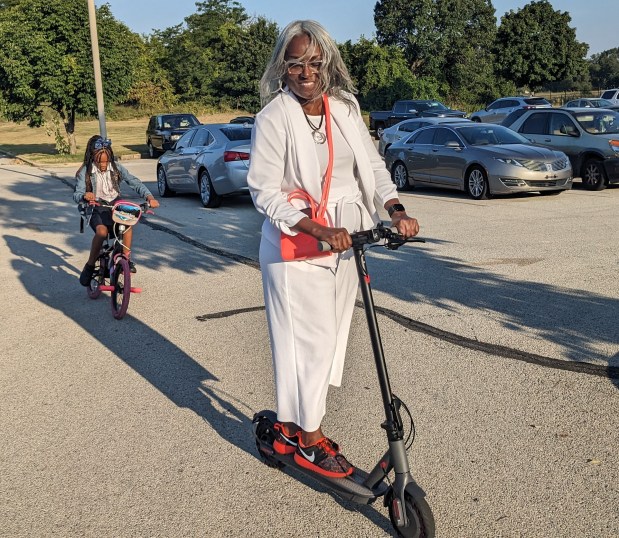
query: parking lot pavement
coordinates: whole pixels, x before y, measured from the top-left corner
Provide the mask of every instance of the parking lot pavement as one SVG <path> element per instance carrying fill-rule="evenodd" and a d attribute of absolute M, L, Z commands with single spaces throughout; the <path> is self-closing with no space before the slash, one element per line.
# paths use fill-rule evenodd
<path fill-rule="evenodd" d="M 44 170 L 17 166 L 0 166 L 0 294 L 5 306 L 1 311 L 0 398 L 0 534 L 7 536 L 296 536 L 390 536 L 391 528 L 382 502 L 363 508 L 336 499 L 296 475 L 267 468 L 257 458 L 249 424 L 254 411 L 273 406 L 272 378 L 259 272 L 255 266 L 260 221 L 246 195 L 229 199 L 218 210 L 204 210 L 195 196 L 166 198 L 156 215 L 136 227 L 136 282 L 145 292 L 132 297 L 128 316 L 120 322 L 112 319 L 107 296 L 91 302 L 76 281 L 92 236 L 78 233 L 78 217 L 71 199 L 71 167 Z M 392 252 L 373 251 L 369 264 L 393 389 L 414 413 L 417 437 L 410 454 L 413 471 L 435 514 L 439 536 L 462 538 L 508 536 L 546 537 L 589 536 L 608 538 L 619 535 L 619 485 L 617 409 L 619 380 L 608 375 L 619 356 L 616 327 L 617 283 L 616 219 L 619 188 L 596 193 L 576 189 L 551 199 L 532 196 L 473 202 L 459 195 L 424 189 L 402 196 L 404 204 L 419 218 L 427 244 Z M 353 321 L 343 386 L 330 392 L 325 428 L 357 466 L 370 467 L 385 448 L 379 396 L 363 314 L 358 308 Z M 155 190 L 153 160 L 128 165 Z M 565 369 L 585 361 L 599 368 L 587 372 Z"/>

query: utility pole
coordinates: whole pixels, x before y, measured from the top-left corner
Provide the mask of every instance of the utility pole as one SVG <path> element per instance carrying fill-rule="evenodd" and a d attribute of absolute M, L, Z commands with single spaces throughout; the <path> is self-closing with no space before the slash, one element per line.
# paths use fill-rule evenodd
<path fill-rule="evenodd" d="M 95 83 L 96 96 L 101 138 L 107 139 L 107 133 L 105 117 L 104 102 L 102 84 L 99 52 L 97 28 L 96 15 L 94 0 L 88 0 L 88 6 L 90 31 L 92 50 L 93 64 Z"/>

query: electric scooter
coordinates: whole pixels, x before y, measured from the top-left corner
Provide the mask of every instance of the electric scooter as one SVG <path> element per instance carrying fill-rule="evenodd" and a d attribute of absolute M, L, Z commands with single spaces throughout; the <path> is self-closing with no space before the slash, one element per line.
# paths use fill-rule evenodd
<path fill-rule="evenodd" d="M 265 464 L 275 468 L 290 467 L 317 481 L 342 498 L 363 504 L 370 504 L 380 497 L 384 497 L 384 505 L 388 507 L 391 522 L 398 536 L 406 538 L 432 538 L 435 534 L 435 524 L 432 512 L 424 498 L 425 494 L 412 477 L 407 456 L 407 449 L 400 409 L 404 404 L 392 393 L 381 341 L 365 258 L 365 247 L 383 240 L 386 249 L 395 250 L 407 242 L 424 242 L 418 238 L 407 239 L 380 224 L 376 228 L 351 234 L 352 244 L 372 345 L 386 418 L 381 426 L 386 432 L 389 448 L 370 473 L 356 467 L 351 475 L 343 478 L 330 478 L 310 471 L 296 464 L 292 454 L 284 455 L 275 452 L 272 445 L 277 435 L 273 427 L 277 419 L 275 412 L 266 410 L 255 414 L 253 418 L 253 429 L 258 451 Z M 331 249 L 327 242 L 321 242 L 320 247 L 325 250 Z M 393 469 L 395 475 L 392 482 L 388 475 Z"/>

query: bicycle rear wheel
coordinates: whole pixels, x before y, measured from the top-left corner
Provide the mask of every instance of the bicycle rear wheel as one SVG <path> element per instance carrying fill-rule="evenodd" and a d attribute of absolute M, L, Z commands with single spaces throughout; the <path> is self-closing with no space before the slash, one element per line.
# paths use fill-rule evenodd
<path fill-rule="evenodd" d="M 126 313 L 128 308 L 131 291 L 131 275 L 129 263 L 126 258 L 121 257 L 115 262 L 113 278 L 111 284 L 114 288 L 111 294 L 111 298 L 112 312 L 115 319 L 122 319 Z"/>
<path fill-rule="evenodd" d="M 96 299 L 100 296 L 101 292 L 100 286 L 104 284 L 106 267 L 105 258 L 101 256 L 95 261 L 95 269 L 92 276 L 89 284 L 86 289 L 88 296 L 92 299 Z"/>

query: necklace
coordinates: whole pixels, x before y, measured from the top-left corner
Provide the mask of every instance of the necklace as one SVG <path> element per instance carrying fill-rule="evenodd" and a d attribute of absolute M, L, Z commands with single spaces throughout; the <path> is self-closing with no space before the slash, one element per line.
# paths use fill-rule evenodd
<path fill-rule="evenodd" d="M 314 125 L 312 121 L 309 118 L 307 114 L 303 111 L 306 120 L 312 131 L 312 136 L 316 144 L 324 144 L 326 141 L 326 135 L 322 132 L 320 130 L 323 124 L 324 118 L 324 114 L 325 113 L 321 114 L 320 121 L 318 126 Z"/>

